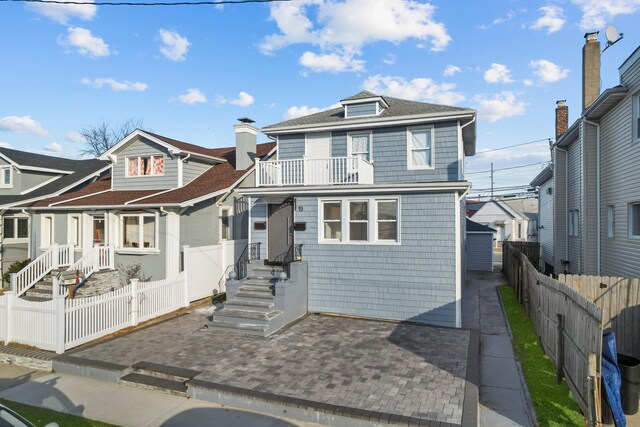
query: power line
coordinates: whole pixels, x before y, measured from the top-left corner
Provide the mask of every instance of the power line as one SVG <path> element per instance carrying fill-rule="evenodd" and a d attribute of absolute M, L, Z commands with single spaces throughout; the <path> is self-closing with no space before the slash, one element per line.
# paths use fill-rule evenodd
<path fill-rule="evenodd" d="M 522 146 L 527 145 L 538 143 L 545 141 L 551 141 L 551 138 L 543 138 L 545 139 L 541 139 L 513 145 L 504 147 L 486 150 L 476 152 L 478 153 L 476 154 L 481 154 L 491 152 L 503 150 Z M 21 0 L 14 0 L 17 1 L 23 1 Z M 6 1 L 4 0 L 0 0 L 1 1 Z M 32 1 L 34 0 L 29 0 Z"/>
<path fill-rule="evenodd" d="M 10 3 L 11 2 L 37 3 L 50 4 L 76 5 L 115 6 L 189 6 L 212 5 L 232 5 L 237 4 L 260 3 L 287 2 L 296 1 L 294 0 L 228 0 L 196 1 L 161 2 L 123 2 L 97 1 L 93 3 L 78 1 L 48 0 L 0 0 L 0 2 Z"/>
<path fill-rule="evenodd" d="M 545 162 L 540 162 L 528 164 L 502 168 L 494 169 L 493 168 L 493 172 L 507 170 L 511 170 L 521 168 L 529 167 L 539 165 L 546 164 L 550 163 L 547 161 L 543 161 Z M 464 175 L 469 175 L 487 173 L 491 173 L 492 171 L 490 170 L 487 170 L 483 171 L 469 172 Z"/>

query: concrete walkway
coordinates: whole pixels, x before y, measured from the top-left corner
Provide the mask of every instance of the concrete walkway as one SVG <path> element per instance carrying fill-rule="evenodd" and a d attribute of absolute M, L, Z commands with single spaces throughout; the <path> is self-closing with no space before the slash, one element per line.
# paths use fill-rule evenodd
<path fill-rule="evenodd" d="M 528 408 L 532 407 L 524 381 L 515 360 L 506 321 L 495 287 L 506 283 L 505 277 L 500 273 L 468 272 L 463 299 L 463 327 L 480 330 L 480 375 L 480 413 L 481 425 L 486 427 L 519 426 L 529 427 L 534 425 Z"/>
<path fill-rule="evenodd" d="M 159 392 L 139 389 L 88 378 L 57 373 L 49 373 L 12 365 L 0 364 L 0 398 L 57 411 L 76 415 L 86 418 L 122 426 L 140 427 L 145 426 L 182 427 L 241 426 L 274 427 L 305 426 L 310 427 L 314 424 L 247 411 L 203 401 L 170 395 Z"/>

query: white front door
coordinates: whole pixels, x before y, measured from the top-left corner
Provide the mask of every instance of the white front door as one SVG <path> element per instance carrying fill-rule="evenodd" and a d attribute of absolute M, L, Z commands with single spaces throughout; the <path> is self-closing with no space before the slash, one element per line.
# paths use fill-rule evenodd
<path fill-rule="evenodd" d="M 331 135 L 328 133 L 321 134 L 307 135 L 305 147 L 306 166 L 305 173 L 305 182 L 312 185 L 329 184 L 331 173 L 330 165 L 331 149 Z"/>

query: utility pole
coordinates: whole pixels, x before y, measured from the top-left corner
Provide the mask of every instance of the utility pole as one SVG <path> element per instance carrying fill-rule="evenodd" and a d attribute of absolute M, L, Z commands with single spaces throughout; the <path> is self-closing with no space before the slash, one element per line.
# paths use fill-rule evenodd
<path fill-rule="evenodd" d="M 494 198 L 494 174 L 493 161 L 491 164 L 491 200 L 495 199 Z"/>

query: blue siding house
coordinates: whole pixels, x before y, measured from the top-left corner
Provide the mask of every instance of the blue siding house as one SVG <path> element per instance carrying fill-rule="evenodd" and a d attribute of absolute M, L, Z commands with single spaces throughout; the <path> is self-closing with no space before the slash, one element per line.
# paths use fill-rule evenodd
<path fill-rule="evenodd" d="M 461 293 L 464 273 L 463 262 L 465 228 L 464 198 L 470 187 L 464 176 L 464 157 L 475 154 L 475 110 L 410 101 L 364 91 L 341 101 L 341 107 L 271 125 L 260 130 L 278 141 L 276 158 L 256 162 L 256 186 L 239 190 L 249 199 L 249 243 L 260 243 L 259 259 L 275 263 L 291 252 L 291 247 L 303 245 L 303 259 L 308 265 L 308 311 L 410 321 L 457 327 L 461 327 Z"/>

